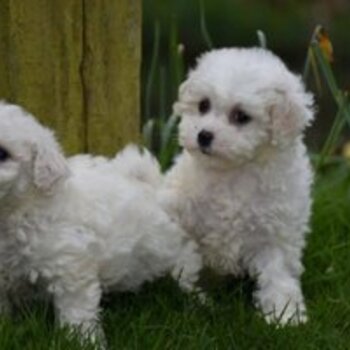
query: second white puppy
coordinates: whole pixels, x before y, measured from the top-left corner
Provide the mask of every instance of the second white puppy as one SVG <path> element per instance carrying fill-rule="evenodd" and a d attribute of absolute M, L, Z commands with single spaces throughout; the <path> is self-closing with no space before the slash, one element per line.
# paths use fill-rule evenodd
<path fill-rule="evenodd" d="M 312 173 L 302 138 L 303 132 L 313 118 L 312 96 L 306 93 L 300 79 L 289 71 L 279 59 L 267 50 L 253 48 L 249 49 L 227 49 L 215 50 L 202 56 L 197 65 L 180 88 L 179 99 L 175 106 L 175 112 L 182 117 L 180 125 L 180 143 L 185 149 L 166 176 L 165 188 L 161 196 L 169 212 L 197 241 L 206 264 L 223 274 L 236 274 L 248 273 L 257 279 L 256 302 L 269 322 L 293 323 L 306 321 L 306 312 L 299 279 L 303 269 L 301 260 L 310 213 L 310 186 L 312 182 Z"/>
<path fill-rule="evenodd" d="M 154 194 L 155 188 L 159 185 L 161 176 L 156 161 L 147 153 L 142 154 L 134 147 L 129 147 L 112 161 L 102 157 L 76 156 L 69 160 L 65 159 L 51 131 L 41 126 L 33 117 L 17 106 L 0 103 L 0 313 L 9 309 L 9 295 L 17 295 L 20 286 L 29 282 L 41 284 L 42 290 L 52 294 L 59 323 L 78 326 L 84 335 L 90 335 L 94 338 L 98 333 L 99 302 L 103 291 L 120 290 L 135 290 L 143 283 L 172 271 L 183 289 L 191 290 L 201 266 L 201 260 L 196 251 L 196 246 L 157 204 Z"/>

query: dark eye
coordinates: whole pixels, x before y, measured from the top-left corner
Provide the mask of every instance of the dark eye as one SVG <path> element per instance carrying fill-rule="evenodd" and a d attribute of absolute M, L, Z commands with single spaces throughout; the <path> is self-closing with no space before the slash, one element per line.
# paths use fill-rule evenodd
<path fill-rule="evenodd" d="M 200 114 L 204 115 L 205 114 L 210 110 L 211 106 L 210 100 L 207 98 L 205 98 L 201 100 L 198 105 L 198 109 L 200 113 Z"/>
<path fill-rule="evenodd" d="M 0 162 L 5 162 L 9 157 L 10 159 L 10 154 L 3 148 L 0 147 Z"/>
<path fill-rule="evenodd" d="M 229 121 L 230 123 L 235 125 L 242 126 L 248 124 L 253 119 L 250 116 L 241 110 L 234 108 L 230 113 L 229 117 Z"/>

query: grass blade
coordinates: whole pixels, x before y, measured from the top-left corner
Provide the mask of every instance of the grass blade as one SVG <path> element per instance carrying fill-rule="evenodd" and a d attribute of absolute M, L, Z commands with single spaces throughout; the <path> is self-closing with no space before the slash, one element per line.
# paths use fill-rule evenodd
<path fill-rule="evenodd" d="M 324 77 L 327 84 L 336 102 L 340 102 L 339 97 L 340 91 L 337 85 L 333 72 L 329 63 L 326 59 L 323 52 L 322 51 L 317 43 L 313 42 L 311 45 L 312 52 L 314 53 Z"/>
<path fill-rule="evenodd" d="M 154 43 L 152 51 L 151 62 L 149 71 L 148 76 L 146 81 L 145 96 L 145 104 L 144 102 L 145 109 L 144 116 L 146 120 L 151 117 L 151 102 L 152 92 L 154 88 L 154 84 L 156 69 L 158 63 L 159 57 L 160 34 L 160 27 L 158 22 L 155 23 L 154 32 Z"/>
<path fill-rule="evenodd" d="M 184 73 L 183 50 L 183 45 L 179 44 L 178 35 L 177 29 L 175 21 L 173 21 L 171 26 L 169 42 L 169 57 L 170 65 L 169 69 L 170 71 L 170 75 L 171 101 L 175 100 L 177 96 L 178 88 L 184 77 Z"/>
<path fill-rule="evenodd" d="M 213 49 L 213 44 L 207 28 L 205 14 L 205 9 L 203 0 L 199 0 L 200 18 L 200 26 L 201 32 L 204 40 L 209 50 Z"/>
<path fill-rule="evenodd" d="M 258 40 L 260 47 L 265 48 L 263 49 L 267 49 L 267 41 L 265 33 L 261 30 L 257 30 L 257 34 Z"/>
<path fill-rule="evenodd" d="M 163 126 L 161 132 L 161 146 L 159 158 L 162 168 L 165 169 L 169 166 L 172 159 L 174 155 L 178 149 L 177 137 L 176 136 L 177 126 L 179 119 L 179 117 L 175 115 L 171 115 L 171 116 Z"/>
<path fill-rule="evenodd" d="M 153 150 L 153 140 L 154 130 L 155 126 L 154 119 L 151 119 L 147 120 L 142 129 L 142 138 L 144 146 L 151 150 L 152 148 Z"/>
<path fill-rule="evenodd" d="M 337 114 L 333 124 L 331 128 L 331 130 L 321 151 L 317 166 L 317 169 L 320 169 L 324 163 L 326 159 L 330 156 L 335 147 L 340 135 L 344 128 L 345 124 L 345 120 L 343 116 L 343 110 L 340 109 Z"/>

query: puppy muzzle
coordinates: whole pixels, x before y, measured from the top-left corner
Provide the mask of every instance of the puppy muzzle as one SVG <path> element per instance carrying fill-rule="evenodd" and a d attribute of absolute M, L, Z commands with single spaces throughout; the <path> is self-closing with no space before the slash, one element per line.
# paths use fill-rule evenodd
<path fill-rule="evenodd" d="M 197 142 L 200 148 L 203 153 L 208 154 L 210 153 L 209 150 L 211 146 L 214 139 L 214 135 L 212 132 L 205 130 L 201 130 L 198 134 L 197 138 Z"/>

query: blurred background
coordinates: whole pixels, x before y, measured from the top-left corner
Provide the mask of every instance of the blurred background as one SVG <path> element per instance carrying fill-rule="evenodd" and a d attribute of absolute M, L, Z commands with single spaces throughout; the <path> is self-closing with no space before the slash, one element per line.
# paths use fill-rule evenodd
<path fill-rule="evenodd" d="M 228 46 L 242 46 L 246 47 L 259 45 L 257 30 L 262 30 L 266 35 L 267 47 L 283 59 L 291 70 L 299 74 L 303 73 L 309 45 L 315 26 L 319 24 L 326 29 L 334 50 L 333 60 L 331 66 L 339 88 L 347 91 L 350 87 L 350 0 L 322 0 L 318 1 L 306 0 L 192 0 L 143 0 L 142 93 L 142 111 L 143 123 L 150 119 L 165 119 L 171 115 L 171 106 L 176 98 L 178 84 L 182 81 L 188 68 L 194 65 L 196 56 L 212 47 L 216 48 Z M 326 84 L 322 80 L 318 87 L 313 76 L 309 75 L 307 82 L 307 87 L 315 92 L 318 111 L 316 121 L 307 136 L 307 141 L 312 151 L 319 151 L 328 134 L 338 110 Z M 340 150 L 349 139 L 349 133 L 345 130 L 339 138 L 336 152 Z"/>

